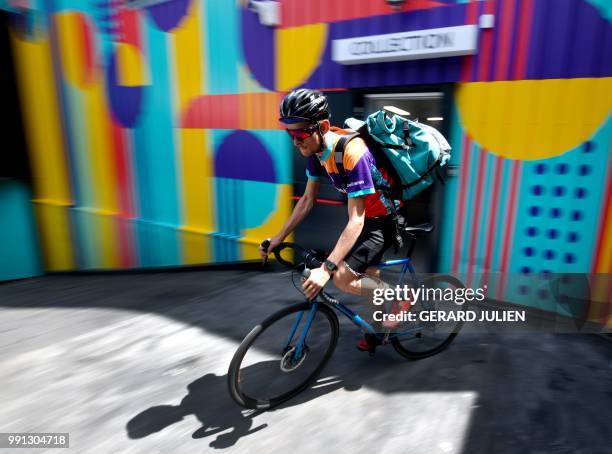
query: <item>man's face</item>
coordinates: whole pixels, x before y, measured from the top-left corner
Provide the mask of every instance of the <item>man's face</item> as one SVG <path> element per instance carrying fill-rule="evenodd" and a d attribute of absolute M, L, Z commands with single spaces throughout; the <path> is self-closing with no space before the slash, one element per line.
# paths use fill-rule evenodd
<path fill-rule="evenodd" d="M 302 136 L 309 134 L 308 137 L 300 138 L 292 136 L 292 140 L 294 145 L 300 152 L 303 156 L 308 157 L 320 151 L 321 147 L 321 136 L 318 134 L 316 124 L 305 122 L 300 123 L 290 124 L 286 124 L 286 129 L 291 131 L 300 132 Z M 322 120 L 320 123 L 323 134 L 329 129 L 329 120 Z"/>

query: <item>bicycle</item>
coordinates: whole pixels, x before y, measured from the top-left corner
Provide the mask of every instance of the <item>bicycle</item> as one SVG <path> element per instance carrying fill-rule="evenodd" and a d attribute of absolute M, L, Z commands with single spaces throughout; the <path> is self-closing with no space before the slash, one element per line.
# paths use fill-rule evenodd
<path fill-rule="evenodd" d="M 436 354 L 447 348 L 457 335 L 463 324 L 461 320 L 454 322 L 451 329 L 442 329 L 434 322 L 420 320 L 407 326 L 398 332 L 378 331 L 358 314 L 323 290 L 315 298 L 284 308 L 268 317 L 249 332 L 236 351 L 231 361 L 228 372 L 228 383 L 230 395 L 240 405 L 246 408 L 263 410 L 272 408 L 288 400 L 307 388 L 325 367 L 336 347 L 339 334 L 339 321 L 334 309 L 348 318 L 365 333 L 369 343 L 373 344 L 372 355 L 377 346 L 391 344 L 398 353 L 408 359 L 422 359 Z M 403 229 L 409 243 L 406 258 L 384 261 L 374 266 L 378 268 L 402 266 L 398 285 L 402 283 L 408 271 L 413 286 L 427 288 L 449 286 L 445 288 L 465 288 L 461 281 L 449 275 L 435 275 L 421 282 L 410 260 L 417 238 L 425 235 L 434 229 L 429 223 Z M 294 243 L 282 243 L 272 252 L 280 263 L 296 271 L 301 271 L 303 278 L 307 278 L 311 268 L 319 267 L 327 257 L 323 251 L 306 249 Z M 421 301 L 424 311 L 432 311 L 440 301 Z M 291 261 L 281 253 L 287 250 L 297 254 L 300 260 Z M 271 369 L 270 377 L 263 376 L 265 369 Z M 261 245 L 266 249 L 270 243 Z M 287 383 L 296 380 L 296 385 Z M 409 312 L 415 311 L 415 304 Z M 281 391 L 272 391 L 279 387 Z"/>

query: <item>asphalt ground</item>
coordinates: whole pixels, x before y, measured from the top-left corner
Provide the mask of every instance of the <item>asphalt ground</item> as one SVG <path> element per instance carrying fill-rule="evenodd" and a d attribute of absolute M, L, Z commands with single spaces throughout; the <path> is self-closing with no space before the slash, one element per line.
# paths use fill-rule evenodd
<path fill-rule="evenodd" d="M 355 349 L 359 334 L 349 322 L 341 320 L 341 335 L 334 356 L 314 386 L 279 408 L 264 413 L 245 412 L 230 399 L 226 383 L 228 365 L 238 344 L 252 327 L 274 311 L 300 299 L 287 275 L 272 271 L 195 271 L 100 275 L 57 275 L 0 284 L 0 432 L 70 432 L 70 453 L 187 453 L 216 451 L 231 453 L 307 453 L 325 451 L 353 453 L 609 453 L 612 445 L 612 341 L 590 335 L 528 334 L 460 334 L 448 350 L 426 360 L 406 361 L 390 348 L 381 348 L 373 358 Z M 43 449 L 20 449 L 15 453 L 47 452 Z"/>

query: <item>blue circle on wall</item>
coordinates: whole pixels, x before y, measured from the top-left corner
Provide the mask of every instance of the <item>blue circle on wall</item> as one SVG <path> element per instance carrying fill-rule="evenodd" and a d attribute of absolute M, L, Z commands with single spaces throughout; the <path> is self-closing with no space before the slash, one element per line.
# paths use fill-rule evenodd
<path fill-rule="evenodd" d="M 543 163 L 538 163 L 534 168 L 536 174 L 540 174 L 540 175 L 546 172 L 546 165 Z"/>
<path fill-rule="evenodd" d="M 235 131 L 226 136 L 219 148 L 215 158 L 215 176 L 219 177 L 235 179 L 274 183 L 277 181 L 276 177 L 274 164 L 272 159 L 265 147 L 257 137 L 250 132 L 239 130 L 241 131 Z"/>

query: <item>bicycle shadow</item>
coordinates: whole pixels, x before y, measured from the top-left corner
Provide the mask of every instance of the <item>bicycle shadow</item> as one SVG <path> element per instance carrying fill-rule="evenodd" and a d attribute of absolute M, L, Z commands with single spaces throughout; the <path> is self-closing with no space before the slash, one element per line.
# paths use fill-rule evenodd
<path fill-rule="evenodd" d="M 264 411 L 251 411 L 244 410 L 232 401 L 227 390 L 227 375 L 219 376 L 210 372 L 187 385 L 187 394 L 178 405 L 159 405 L 147 409 L 132 418 L 125 426 L 130 439 L 140 439 L 162 430 L 182 420 L 189 415 L 195 416 L 202 425 L 191 436 L 195 439 L 217 436 L 208 445 L 213 448 L 222 449 L 231 447 L 241 438 L 255 433 L 268 427 L 266 423 L 256 425 L 255 418 Z M 311 387 L 286 403 L 266 411 L 272 411 L 299 405 L 340 389 L 351 391 L 358 390 L 361 386 L 356 387 L 338 378 L 330 376 L 316 380 Z M 266 361 L 247 367 L 244 372 L 257 373 L 257 369 L 264 369 L 277 361 Z"/>

